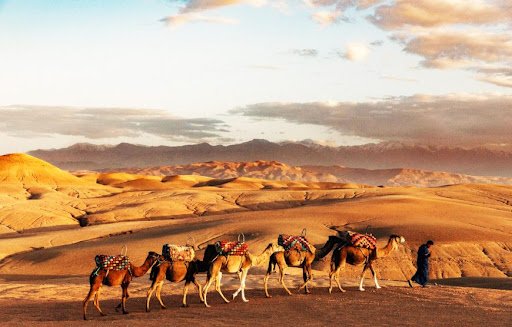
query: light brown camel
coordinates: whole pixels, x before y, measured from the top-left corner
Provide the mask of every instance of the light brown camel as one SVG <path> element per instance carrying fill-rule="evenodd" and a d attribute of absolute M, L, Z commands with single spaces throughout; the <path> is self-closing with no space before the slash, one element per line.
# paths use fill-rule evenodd
<path fill-rule="evenodd" d="M 264 278 L 264 288 L 266 297 L 270 298 L 267 285 L 270 274 L 275 270 L 275 266 L 278 265 L 280 272 L 279 281 L 288 294 L 293 295 L 287 287 L 284 281 L 284 276 L 286 268 L 291 267 L 303 268 L 303 277 L 304 283 L 299 287 L 299 291 L 304 288 L 306 293 L 309 294 L 308 284 L 312 279 L 312 271 L 311 264 L 318 256 L 323 257 L 334 247 L 330 244 L 336 242 L 337 237 L 331 236 L 325 246 L 317 251 L 313 245 L 311 247 L 313 251 L 301 251 L 295 248 L 286 251 L 281 246 L 281 250 L 272 254 L 269 261 L 267 272 Z"/>
<path fill-rule="evenodd" d="M 99 298 L 101 287 L 102 285 L 111 286 L 122 286 L 122 298 L 121 302 L 116 309 L 122 307 L 123 314 L 129 314 L 126 310 L 126 301 L 129 296 L 128 291 L 128 287 L 133 277 L 142 277 L 152 266 L 156 262 L 159 255 L 154 252 L 149 252 L 143 264 L 137 267 L 130 263 L 128 269 L 120 270 L 109 270 L 107 274 L 107 270 L 101 269 L 96 273 L 96 268 L 94 269 L 89 278 L 90 284 L 90 290 L 83 302 L 83 316 L 84 320 L 87 320 L 86 315 L 87 307 L 90 300 L 94 295 L 94 305 L 103 317 L 106 315 L 101 309 L 99 303 Z"/>
<path fill-rule="evenodd" d="M 233 295 L 233 300 L 241 291 L 241 297 L 244 302 L 248 302 L 245 296 L 245 283 L 248 272 L 251 267 L 258 265 L 274 252 L 278 251 L 283 248 L 274 243 L 270 243 L 260 255 L 256 256 L 247 251 L 245 255 L 240 256 L 230 255 L 217 255 L 214 245 L 208 245 L 204 255 L 203 263 L 211 262 L 209 268 L 207 275 L 207 280 L 203 289 L 204 293 L 203 297 L 205 306 L 209 307 L 207 300 L 207 293 L 214 280 L 216 284 L 215 286 L 217 291 L 225 302 L 230 303 L 223 294 L 221 288 L 222 273 L 237 273 L 240 280 L 240 286 Z"/>
<path fill-rule="evenodd" d="M 359 286 L 359 291 L 364 291 L 363 285 L 364 277 L 367 269 L 369 268 L 373 276 L 376 289 L 382 288 L 378 283 L 375 271 L 372 265 L 375 260 L 386 256 L 398 248 L 398 245 L 405 242 L 405 238 L 402 236 L 392 234 L 389 238 L 387 245 L 382 248 L 377 248 L 372 250 L 360 247 L 355 247 L 351 245 L 342 245 L 347 243 L 345 243 L 334 249 L 331 259 L 330 282 L 329 293 L 331 293 L 333 288 L 333 280 L 335 281 L 340 291 L 345 292 L 345 291 L 341 286 L 339 280 L 339 274 L 340 270 L 344 269 L 346 263 L 356 266 L 365 264 L 364 265 Z"/>
<path fill-rule="evenodd" d="M 204 269 L 200 261 L 196 260 L 190 262 L 180 261 L 168 261 L 162 256 L 160 256 L 158 262 L 153 267 L 150 274 L 150 279 L 152 283 L 147 293 L 146 307 L 146 311 L 150 312 L 150 300 L 153 293 L 156 289 L 156 296 L 162 309 L 166 308 L 161 298 L 161 290 L 165 280 L 166 279 L 173 283 L 177 283 L 185 281 L 183 292 L 183 297 L 182 306 L 187 308 L 187 295 L 189 286 L 191 282 L 198 288 L 199 296 L 202 303 L 203 301 L 202 287 L 196 279 L 196 274 L 202 272 L 206 272 L 207 269 Z"/>

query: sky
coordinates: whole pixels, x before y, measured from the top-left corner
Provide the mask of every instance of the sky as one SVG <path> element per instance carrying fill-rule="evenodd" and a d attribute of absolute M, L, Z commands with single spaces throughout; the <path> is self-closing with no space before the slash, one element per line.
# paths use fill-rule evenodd
<path fill-rule="evenodd" d="M 485 146 L 512 148 L 512 1 L 505 0 L 137 0 L 84 1 L 0 0 L 0 153 L 21 152 L 39 148 L 60 148 L 79 142 L 114 144 L 125 142 L 150 145 L 178 145 L 194 143 L 229 144 L 262 138 L 277 142 L 311 140 L 320 144 L 337 146 L 382 142 L 391 142 L 468 147 Z"/>

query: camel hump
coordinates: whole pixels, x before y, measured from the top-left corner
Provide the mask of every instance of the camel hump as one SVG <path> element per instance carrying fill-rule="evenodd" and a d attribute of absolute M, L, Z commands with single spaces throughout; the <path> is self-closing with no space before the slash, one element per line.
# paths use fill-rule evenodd
<path fill-rule="evenodd" d="M 128 269 L 129 265 L 130 265 L 130 261 L 128 257 L 124 255 L 117 255 L 113 256 L 107 255 L 96 255 L 95 260 L 97 268 L 108 270 L 123 270 Z"/>
<path fill-rule="evenodd" d="M 372 250 L 376 249 L 377 245 L 377 241 L 376 237 L 371 234 L 363 234 L 355 232 L 350 231 L 346 233 L 348 233 L 350 244 L 356 247 L 366 248 Z"/>
<path fill-rule="evenodd" d="M 162 248 L 162 254 L 165 259 L 172 261 L 184 261 L 189 262 L 195 259 L 195 251 L 193 247 L 188 245 L 182 246 L 171 244 L 164 244 Z"/>
<path fill-rule="evenodd" d="M 215 246 L 216 250 L 219 255 L 228 255 L 241 256 L 246 255 L 246 254 L 248 250 L 248 244 L 243 241 L 219 241 L 215 243 Z"/>
<path fill-rule="evenodd" d="M 299 251 L 308 251 L 315 254 L 315 249 L 313 245 L 307 240 L 305 236 L 301 235 L 292 235 L 280 234 L 278 237 L 278 245 L 282 246 L 286 251 L 295 249 Z"/>

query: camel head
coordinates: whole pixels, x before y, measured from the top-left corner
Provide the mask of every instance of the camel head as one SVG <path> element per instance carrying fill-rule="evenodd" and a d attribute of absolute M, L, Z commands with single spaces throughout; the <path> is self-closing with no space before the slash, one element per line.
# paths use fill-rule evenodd
<path fill-rule="evenodd" d="M 149 251 L 147 256 L 146 259 L 147 262 L 153 263 L 157 261 L 160 257 L 162 257 L 161 255 L 155 252 L 151 251 Z"/>
<path fill-rule="evenodd" d="M 276 243 L 273 242 L 268 245 L 266 249 L 271 249 L 271 253 L 280 252 L 284 251 L 284 248 Z"/>
<path fill-rule="evenodd" d="M 390 237 L 389 241 L 393 243 L 393 247 L 395 248 L 399 246 L 398 245 L 405 243 L 405 238 L 402 236 L 394 234 L 393 233 Z"/>

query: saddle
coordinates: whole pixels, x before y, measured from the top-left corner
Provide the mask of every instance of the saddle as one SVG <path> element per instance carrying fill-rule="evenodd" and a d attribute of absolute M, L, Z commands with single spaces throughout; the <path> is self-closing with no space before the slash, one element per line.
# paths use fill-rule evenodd
<path fill-rule="evenodd" d="M 219 241 L 214 244 L 216 245 L 215 246 L 216 250 L 219 255 L 224 255 L 241 256 L 245 255 L 248 250 L 248 244 L 243 241 Z"/>
<path fill-rule="evenodd" d="M 189 262 L 194 260 L 195 256 L 195 251 L 193 247 L 189 246 L 181 246 L 170 244 L 164 244 L 162 250 L 162 254 L 167 260 L 174 261 L 182 261 Z"/>
<path fill-rule="evenodd" d="M 315 251 L 314 247 L 309 243 L 305 237 L 306 236 L 300 235 L 295 236 L 291 235 L 281 234 L 278 237 L 278 245 L 283 246 L 286 251 L 288 251 L 294 249 L 300 251 L 308 251 L 312 253 L 316 252 Z"/>
<path fill-rule="evenodd" d="M 371 234 L 363 234 L 351 231 L 347 231 L 345 237 L 349 244 L 355 247 L 366 248 L 372 250 L 376 249 L 377 245 L 377 239 Z"/>
<path fill-rule="evenodd" d="M 102 269 L 108 271 L 112 270 L 117 271 L 124 270 L 129 268 L 130 261 L 128 257 L 124 255 L 108 256 L 110 255 L 96 255 L 95 258 L 96 266 L 98 270 Z"/>

